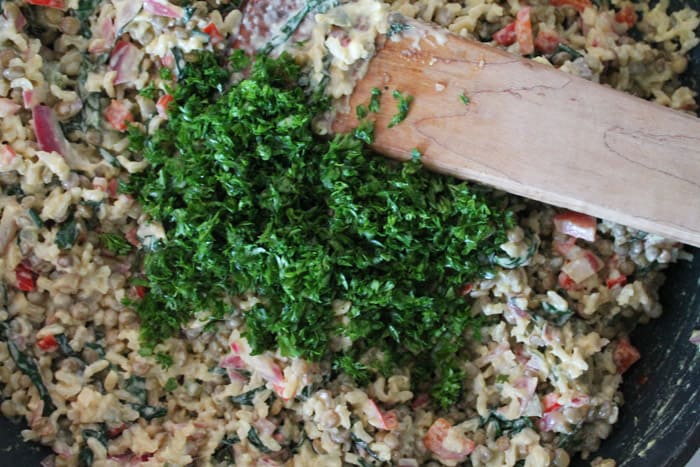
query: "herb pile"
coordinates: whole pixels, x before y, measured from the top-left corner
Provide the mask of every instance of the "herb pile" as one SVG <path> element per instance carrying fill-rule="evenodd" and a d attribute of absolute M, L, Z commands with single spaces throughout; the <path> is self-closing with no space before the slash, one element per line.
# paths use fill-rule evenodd
<path fill-rule="evenodd" d="M 505 229 L 512 223 L 511 216 L 498 202 L 471 191 L 467 183 L 423 170 L 418 156 L 408 163 L 391 162 L 371 152 L 361 138 L 346 134 L 327 139 L 311 131 L 315 117 L 329 106 L 325 98 L 302 87 L 302 69 L 286 54 L 277 59 L 258 55 L 244 80 L 230 85 L 231 67 L 247 67 L 247 58 L 236 52 L 228 64 L 208 52 L 181 70 L 167 123 L 152 135 L 142 135 L 132 129 L 132 149 L 143 153 L 151 168 L 132 177 L 123 189 L 137 196 L 148 214 L 163 223 L 168 239 L 144 255 L 143 270 L 149 293 L 135 305 L 141 319 L 143 342 L 149 347 L 179 331 L 181 325 L 203 311 L 216 320 L 234 311 L 225 297 L 254 291 L 263 301 L 245 314 L 246 336 L 255 353 L 278 347 L 285 354 L 314 360 L 332 358 L 336 367 L 365 383 L 373 371 L 390 371 L 397 365 L 411 365 L 421 381 L 433 381 L 432 394 L 444 407 L 458 400 L 463 377 L 456 359 L 467 334 L 479 328 L 459 290 L 489 267 L 487 259 L 505 239 Z M 328 343 L 333 335 L 345 335 L 354 342 L 349 351 L 331 355 Z M 352 303 L 344 322 L 333 314 L 332 302 L 338 298 Z"/>

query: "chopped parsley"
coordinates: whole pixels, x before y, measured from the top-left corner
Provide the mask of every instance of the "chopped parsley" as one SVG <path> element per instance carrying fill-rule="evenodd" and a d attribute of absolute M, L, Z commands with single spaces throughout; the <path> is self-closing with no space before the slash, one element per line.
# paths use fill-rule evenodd
<path fill-rule="evenodd" d="M 396 90 L 392 93 L 394 99 L 398 100 L 397 105 L 398 112 L 392 118 L 387 127 L 392 128 L 402 122 L 407 116 L 409 111 L 410 105 L 413 100 L 413 96 L 407 95 L 403 95 L 400 91 Z"/>
<path fill-rule="evenodd" d="M 156 89 L 152 81 L 146 86 L 137 92 L 139 93 L 138 94 L 142 96 L 152 100 L 155 99 L 156 95 Z"/>
<path fill-rule="evenodd" d="M 459 95 L 460 99 L 463 104 L 467 105 L 470 103 L 470 99 L 463 93 Z"/>
<path fill-rule="evenodd" d="M 213 54 L 206 51 L 182 68 L 168 122 L 147 137 L 130 130 L 132 145 L 151 165 L 150 169 L 133 175 L 123 189 L 139 199 L 145 212 L 163 224 L 167 240 L 143 256 L 143 268 L 150 292 L 134 305 L 141 319 L 143 345 L 151 346 L 174 334 L 201 309 L 218 318 L 231 312 L 226 296 L 253 291 L 267 299 L 245 313 L 246 337 L 255 353 L 278 347 L 285 356 L 334 360 L 334 367 L 366 382 L 373 373 L 389 371 L 398 365 L 411 365 L 429 381 L 436 381 L 433 392 L 439 405 L 447 406 L 459 399 L 463 377 L 458 355 L 477 324 L 458 289 L 491 267 L 487 259 L 506 240 L 505 229 L 512 224 L 512 214 L 494 200 L 472 191 L 468 183 L 424 170 L 418 157 L 406 163 L 390 161 L 369 151 L 370 127 L 359 128 L 352 134 L 326 138 L 311 131 L 315 116 L 327 109 L 327 100 L 301 86 L 301 68 L 286 53 L 275 59 L 263 55 L 257 56 L 247 77 L 229 86 L 230 68 Z M 349 323 L 343 327 L 330 310 L 334 299 L 350 300 Z M 335 355 L 328 349 L 330 336 L 340 333 L 354 342 L 351 350 Z M 399 105 L 399 121 L 404 118 L 412 98 L 395 92 Z"/>
<path fill-rule="evenodd" d="M 114 233 L 104 233 L 99 235 L 99 240 L 101 245 L 108 250 L 117 256 L 122 256 L 126 255 L 130 253 L 132 249 L 132 245 L 121 235 Z"/>
<path fill-rule="evenodd" d="M 163 387 L 164 391 L 168 392 L 172 392 L 173 391 L 178 387 L 178 383 L 176 379 L 172 377 L 168 378 L 168 379 Z"/>
<path fill-rule="evenodd" d="M 389 28 L 386 34 L 390 38 L 400 34 L 405 31 L 411 28 L 410 25 L 400 21 L 393 21 L 389 26 Z"/>
<path fill-rule="evenodd" d="M 370 102 L 368 106 L 368 111 L 375 113 L 379 112 L 380 108 L 380 100 L 382 92 L 379 88 L 374 87 L 371 91 Z"/>

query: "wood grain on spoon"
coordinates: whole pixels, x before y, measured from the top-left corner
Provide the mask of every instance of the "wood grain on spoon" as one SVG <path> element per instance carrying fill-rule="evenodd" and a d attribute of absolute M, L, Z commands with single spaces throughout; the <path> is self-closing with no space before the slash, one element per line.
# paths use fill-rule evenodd
<path fill-rule="evenodd" d="M 373 87 L 383 90 L 380 111 L 376 116 L 375 150 L 385 155 L 407 159 L 415 147 L 422 153 L 425 164 L 433 169 L 462 178 L 482 182 L 503 190 L 547 203 L 586 213 L 700 247 L 700 119 L 658 105 L 488 46 L 440 31 L 444 44 L 429 33 L 415 48 L 416 38 L 414 33 L 397 41 L 388 41 L 372 60 L 366 76 L 359 81 L 350 100 L 352 111 L 337 116 L 333 126 L 335 132 L 348 132 L 357 125 L 354 109 L 360 104 L 366 104 Z M 392 90 L 415 96 L 410 111 L 402 123 L 390 129 L 388 123 L 397 110 Z M 459 96 L 463 94 L 470 100 L 466 106 Z"/>
<path fill-rule="evenodd" d="M 387 41 L 371 61 L 366 76 L 359 81 L 350 99 L 350 112 L 338 115 L 332 127 L 335 132 L 350 132 L 358 123 L 354 112 L 358 104 L 367 104 L 373 87 L 383 90 L 380 111 L 369 118 L 376 119 L 374 148 L 383 155 L 407 160 L 415 148 L 419 150 L 427 167 L 461 178 L 478 181 L 518 195 L 603 218 L 700 247 L 700 119 L 660 106 L 497 49 L 417 22 L 409 22 L 412 28 L 399 41 Z M 305 5 L 303 0 L 248 0 L 237 44 L 256 51 L 267 40 L 271 39 L 287 17 Z M 389 130 L 388 123 L 396 112 L 393 90 L 415 97 L 409 113 L 403 122 Z M 460 94 L 470 99 L 465 106 Z"/>

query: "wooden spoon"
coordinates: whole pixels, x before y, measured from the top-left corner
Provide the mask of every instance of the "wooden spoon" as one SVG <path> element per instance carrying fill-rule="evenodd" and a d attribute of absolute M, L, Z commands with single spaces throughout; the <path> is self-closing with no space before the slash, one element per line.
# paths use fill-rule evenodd
<path fill-rule="evenodd" d="M 461 178 L 478 181 L 512 193 L 606 219 L 700 247 L 700 119 L 641 99 L 560 71 L 556 69 L 415 21 L 407 21 L 412 32 L 397 40 L 386 40 L 370 63 L 366 75 L 358 82 L 350 99 L 350 112 L 337 115 L 332 128 L 335 133 L 351 131 L 358 123 L 354 109 L 361 104 L 367 104 L 373 87 L 382 90 L 380 111 L 369 116 L 376 121 L 373 147 L 382 154 L 399 159 L 409 159 L 414 149 L 419 149 L 426 167 Z M 391 96 L 394 89 L 414 98 L 406 120 L 390 129 L 387 124 L 397 112 L 397 101 Z M 260 11 L 269 0 L 250 3 L 243 17 L 250 16 L 251 9 Z"/>

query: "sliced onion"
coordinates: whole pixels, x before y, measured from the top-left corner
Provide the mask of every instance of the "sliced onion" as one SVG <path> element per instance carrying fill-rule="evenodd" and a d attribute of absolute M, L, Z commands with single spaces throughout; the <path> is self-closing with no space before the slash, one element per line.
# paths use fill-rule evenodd
<path fill-rule="evenodd" d="M 141 10 L 143 6 L 143 0 L 112 0 L 116 13 L 114 24 L 116 30 L 118 34 L 121 34 L 123 28 L 131 22 Z"/>
<path fill-rule="evenodd" d="M 33 106 L 32 112 L 34 129 L 37 141 L 41 149 L 48 152 L 54 151 L 65 157 L 68 153 L 69 145 L 58 122 L 56 115 L 51 107 L 44 105 Z"/>
<path fill-rule="evenodd" d="M 121 40 L 116 44 L 109 61 L 109 67 L 117 72 L 114 81 L 114 85 L 135 81 L 138 76 L 140 63 L 143 57 L 143 52 L 137 47 L 125 40 Z"/>
<path fill-rule="evenodd" d="M 157 16 L 161 16 L 173 18 L 182 18 L 184 14 L 184 10 L 180 7 L 172 4 L 164 0 L 144 0 L 144 10 L 149 13 Z"/>
<path fill-rule="evenodd" d="M 4 118 L 15 114 L 21 107 L 21 106 L 16 103 L 11 99 L 7 98 L 0 97 L 0 118 Z"/>

